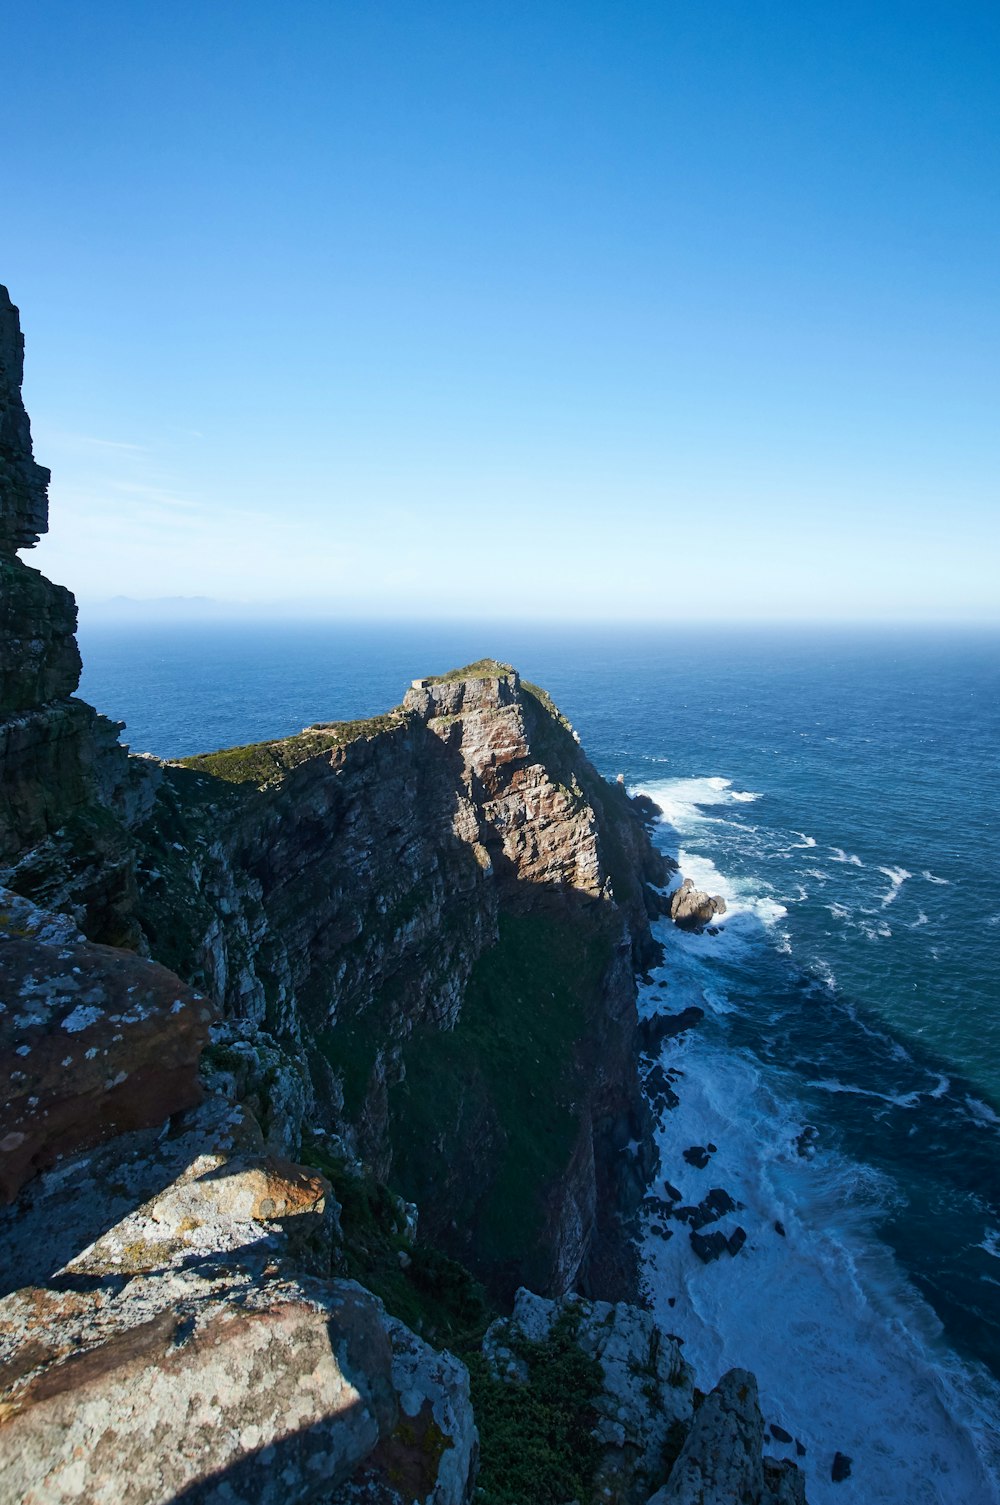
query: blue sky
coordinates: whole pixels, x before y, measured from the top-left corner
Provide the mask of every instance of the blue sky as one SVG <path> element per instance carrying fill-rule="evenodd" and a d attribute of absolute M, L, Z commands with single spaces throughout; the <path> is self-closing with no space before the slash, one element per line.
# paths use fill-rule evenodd
<path fill-rule="evenodd" d="M 6 8 L 0 121 L 7 144 L 0 265 L 28 335 L 27 395 L 39 459 L 53 467 L 52 531 L 34 561 L 82 597 L 196 595 L 373 616 L 997 620 L 1000 610 L 1000 9 L 995 4 L 748 0 L 575 3 L 408 0 L 181 0 L 168 6 L 38 1 Z"/>

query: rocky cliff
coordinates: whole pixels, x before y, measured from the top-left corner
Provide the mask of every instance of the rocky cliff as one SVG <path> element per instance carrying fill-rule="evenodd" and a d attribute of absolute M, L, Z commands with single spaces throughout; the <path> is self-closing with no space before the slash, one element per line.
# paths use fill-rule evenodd
<path fill-rule="evenodd" d="M 484 1332 L 523 1284 L 558 1299 L 573 1287 L 599 1299 L 633 1295 L 632 1221 L 654 1165 L 637 1070 L 635 975 L 656 955 L 648 924 L 669 873 L 647 838 L 643 809 L 598 775 L 547 694 L 493 660 L 413 683 L 397 707 L 369 722 L 316 724 L 298 736 L 169 763 L 129 757 L 114 726 L 74 696 L 80 670 L 73 598 L 17 558 L 47 526 L 46 472 L 35 463 L 20 391 L 23 350 L 16 311 L 0 289 L 0 774 L 0 1066 L 8 1096 L 0 1131 L 0 1281 L 0 1502 L 112 1501 L 421 1500 L 460 1505 L 471 1496 L 480 1452 L 467 1368 L 439 1345 L 461 1348 L 483 1417 L 487 1490 L 503 1487 L 509 1415 L 536 1418 L 542 1500 L 557 1500 L 564 1477 L 606 1500 L 640 1501 L 663 1481 L 692 1427 L 693 1392 L 679 1355 L 633 1307 L 548 1306 L 542 1332 L 512 1337 L 516 1373 L 500 1375 Z M 649 1367 L 641 1408 L 623 1334 L 635 1334 Z M 568 1375 L 583 1452 L 575 1462 L 564 1426 Z M 613 1419 L 635 1389 L 636 1418 L 620 1443 Z M 763 1503 L 758 1440 L 750 1439 L 748 1478 Z"/>

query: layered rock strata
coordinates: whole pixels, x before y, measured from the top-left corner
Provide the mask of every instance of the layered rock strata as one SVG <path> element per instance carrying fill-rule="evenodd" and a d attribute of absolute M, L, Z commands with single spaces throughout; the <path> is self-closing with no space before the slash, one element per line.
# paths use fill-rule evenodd
<path fill-rule="evenodd" d="M 417 685 L 394 712 L 368 723 L 317 725 L 296 738 L 192 759 L 167 768 L 152 819 L 139 829 L 138 915 L 150 950 L 215 1000 L 231 1025 L 213 1060 L 233 1070 L 232 1052 L 268 1038 L 279 1056 L 307 1063 L 301 1113 L 347 1138 L 376 1173 L 419 1203 L 428 1237 L 473 1267 L 499 1292 L 527 1278 L 543 1289 L 565 1291 L 577 1279 L 629 1289 L 628 1218 L 638 1205 L 648 1171 L 646 1123 L 636 1074 L 634 969 L 655 954 L 647 919 L 658 903 L 649 886 L 668 876 L 626 794 L 598 777 L 549 699 L 506 666 L 491 662 Z M 283 1116 L 293 1153 L 303 1126 L 289 1123 L 282 1094 L 259 1108 Z"/>
<path fill-rule="evenodd" d="M 637 1077 L 635 974 L 657 956 L 649 928 L 669 873 L 644 830 L 651 811 L 599 777 L 548 696 L 494 660 L 414 683 L 399 708 L 364 723 L 321 723 L 295 737 L 167 764 L 129 757 L 114 725 L 74 697 L 80 670 L 73 598 L 16 557 L 47 528 L 47 472 L 35 463 L 20 388 L 23 350 L 15 308 L 0 289 L 0 1070 L 7 1093 L 0 1133 L 0 1214 L 0 1503 L 362 1501 L 369 1505 L 467 1505 L 475 1486 L 478 1440 L 465 1365 L 433 1347 L 350 1275 L 357 1270 L 416 1324 L 468 1336 L 489 1306 L 468 1265 L 502 1303 L 525 1281 L 560 1299 L 573 1286 L 614 1298 L 633 1290 L 632 1223 L 653 1166 L 648 1119 Z M 522 1290 L 515 1315 L 542 1351 L 568 1313 L 579 1326 L 580 1353 L 605 1376 L 596 1411 L 600 1498 L 634 1505 L 697 1433 L 690 1376 L 675 1345 L 636 1307 L 531 1297 Z M 486 1351 L 500 1363 L 503 1334 L 494 1327 Z"/>

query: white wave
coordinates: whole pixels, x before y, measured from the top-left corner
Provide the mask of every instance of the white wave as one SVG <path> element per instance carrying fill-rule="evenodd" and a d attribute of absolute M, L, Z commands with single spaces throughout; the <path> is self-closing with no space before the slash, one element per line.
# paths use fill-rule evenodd
<path fill-rule="evenodd" d="M 937 876 L 927 870 L 923 870 L 922 877 L 931 884 L 945 886 L 950 885 L 951 880 Z"/>
<path fill-rule="evenodd" d="M 984 922 L 986 926 L 994 927 L 1000 924 L 1000 912 L 986 918 Z"/>
<path fill-rule="evenodd" d="M 929 923 L 928 917 L 924 911 L 919 910 L 917 919 L 908 926 L 909 929 L 917 929 Z"/>
<path fill-rule="evenodd" d="M 792 850 L 803 850 L 813 848 L 817 846 L 817 839 L 802 832 L 795 832 L 803 839 L 799 842 L 792 844 Z"/>
<path fill-rule="evenodd" d="M 1000 1118 L 988 1104 L 970 1095 L 966 1095 L 965 1101 L 969 1114 L 975 1123 L 981 1127 L 1000 1127 Z"/>
<path fill-rule="evenodd" d="M 852 1084 L 846 1084 L 835 1079 L 818 1079 L 807 1082 L 808 1086 L 834 1094 L 850 1094 L 884 1101 L 892 1105 L 909 1109 L 919 1106 L 921 1094 L 917 1092 L 896 1095 L 885 1094 L 862 1088 Z"/>
<path fill-rule="evenodd" d="M 830 965 L 822 959 L 817 959 L 811 965 L 810 970 L 830 992 L 836 992 L 838 987 L 836 977 Z"/>
<path fill-rule="evenodd" d="M 942 1074 L 938 1076 L 937 1083 L 934 1089 L 926 1095 L 932 1099 L 939 1099 L 945 1096 L 951 1090 L 951 1080 L 946 1076 Z"/>
<path fill-rule="evenodd" d="M 757 1373 L 765 1421 L 777 1421 L 805 1444 L 806 1492 L 813 1505 L 843 1505 L 843 1485 L 833 1485 L 829 1468 L 836 1448 L 850 1455 L 866 1505 L 957 1505 L 998 1505 L 996 1435 L 988 1429 L 1000 1410 L 1000 1394 L 988 1378 L 963 1366 L 944 1344 L 937 1318 L 905 1280 L 874 1229 L 885 1208 L 897 1202 L 891 1182 L 819 1143 L 810 1160 L 795 1152 L 802 1122 L 793 1104 L 776 1096 L 779 1081 L 746 1057 L 697 1031 L 668 1045 L 670 1064 L 682 1066 L 679 1108 L 665 1114 L 657 1136 L 665 1174 L 688 1203 L 699 1201 L 710 1186 L 723 1186 L 743 1206 L 720 1222 L 724 1232 L 743 1226 L 748 1240 L 740 1255 L 703 1266 L 680 1226 L 667 1241 L 651 1226 L 641 1241 L 644 1281 L 659 1322 L 685 1339 L 684 1352 L 704 1389 L 735 1365 Z M 679 1151 L 689 1144 L 718 1146 L 705 1172 L 686 1165 Z M 676 956 L 672 976 L 685 971 L 687 956 Z"/>
<path fill-rule="evenodd" d="M 860 921 L 858 927 L 867 940 L 872 942 L 891 937 L 892 933 L 891 928 L 884 922 L 872 923 L 868 921 Z"/>
<path fill-rule="evenodd" d="M 985 1232 L 982 1242 L 975 1246 L 982 1249 L 987 1253 L 1000 1261 L 1000 1230 L 988 1228 Z"/>
<path fill-rule="evenodd" d="M 677 858 L 682 876 L 690 878 L 696 888 L 725 899 L 727 908 L 726 913 L 715 920 L 713 926 L 729 928 L 740 917 L 750 916 L 769 927 L 787 914 L 786 906 L 759 890 L 770 887 L 765 880 L 754 878 L 732 879 L 721 873 L 712 860 L 694 851 L 681 847 Z"/>
<path fill-rule="evenodd" d="M 835 919 L 849 919 L 851 912 L 847 907 L 837 902 L 832 903 L 824 906 L 831 914 Z"/>
<path fill-rule="evenodd" d="M 855 854 L 848 854 L 843 848 L 835 847 L 831 847 L 830 850 L 832 854 L 831 861 L 860 867 L 865 866 L 860 858 Z"/>
<path fill-rule="evenodd" d="M 890 879 L 890 889 L 883 897 L 881 902 L 883 908 L 894 902 L 904 882 L 913 875 L 902 867 L 889 867 L 879 866 L 878 871 Z"/>
<path fill-rule="evenodd" d="M 825 885 L 830 875 L 821 870 L 809 868 L 804 870 L 804 875 L 812 878 Z"/>
<path fill-rule="evenodd" d="M 635 791 L 646 795 L 662 808 L 665 820 L 684 836 L 709 821 L 719 819 L 704 814 L 704 808 L 753 802 L 762 797 L 758 792 L 733 790 L 731 780 L 718 776 L 671 779 L 640 784 Z"/>

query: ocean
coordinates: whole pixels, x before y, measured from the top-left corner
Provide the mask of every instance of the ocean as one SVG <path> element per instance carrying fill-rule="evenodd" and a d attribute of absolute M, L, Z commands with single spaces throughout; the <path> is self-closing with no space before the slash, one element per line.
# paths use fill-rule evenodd
<path fill-rule="evenodd" d="M 665 1176 L 689 1203 L 719 1185 L 742 1205 L 719 1225 L 748 1234 L 741 1254 L 701 1265 L 681 1225 L 650 1220 L 642 1241 L 644 1277 L 652 1304 L 709 1385 L 732 1363 L 756 1370 L 766 1417 L 800 1440 L 811 1505 L 853 1501 L 977 1505 L 1000 1501 L 1000 1003 L 995 956 L 1000 933 L 1000 635 L 976 631 L 530 628 L 525 626 L 211 622 L 182 625 L 91 622 L 83 615 L 84 698 L 125 723 L 131 748 L 170 757 L 289 734 L 314 721 L 368 716 L 399 702 L 411 678 L 493 655 L 550 690 L 600 771 L 650 795 L 664 812 L 655 837 L 696 883 L 728 901 L 716 934 L 690 936 L 662 923 L 665 960 L 641 994 L 644 1013 L 703 1008 L 703 1023 L 664 1049 L 679 1102 L 658 1125 Z M 835 1448 L 853 1458 L 851 1479 L 833 1485 L 829 1469 Z M 703 1170 L 683 1161 L 683 1148 L 717 1146 Z M 773 1443 L 775 1455 L 796 1456 L 795 1444 Z"/>

